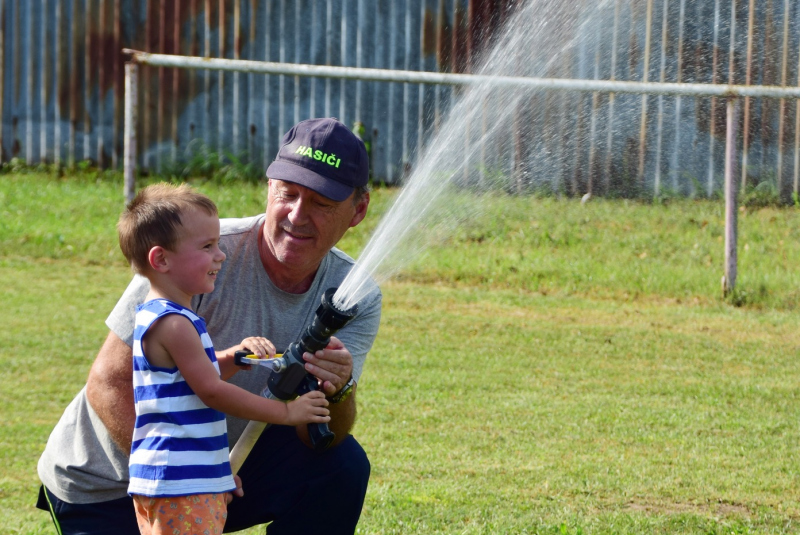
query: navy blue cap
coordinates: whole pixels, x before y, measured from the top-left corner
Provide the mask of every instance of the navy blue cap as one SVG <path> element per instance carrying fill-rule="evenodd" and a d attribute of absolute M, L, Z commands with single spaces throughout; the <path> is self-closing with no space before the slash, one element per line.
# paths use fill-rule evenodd
<path fill-rule="evenodd" d="M 369 164 L 365 144 L 357 136 L 342 123 L 334 118 L 318 118 L 303 121 L 291 128 L 284 136 L 277 156 L 267 170 L 267 178 L 295 183 L 309 188 L 334 201 L 343 201 L 351 195 L 356 187 L 367 186 L 369 174 Z"/>

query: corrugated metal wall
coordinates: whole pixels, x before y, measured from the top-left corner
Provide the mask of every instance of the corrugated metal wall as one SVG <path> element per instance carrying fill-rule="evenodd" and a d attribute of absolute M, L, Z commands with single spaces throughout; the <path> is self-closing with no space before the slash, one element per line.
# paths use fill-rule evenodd
<path fill-rule="evenodd" d="M 482 47 L 491 45 L 497 28 L 515 11 L 517 1 L 483 0 L 0 0 L 2 157 L 70 165 L 88 159 L 103 167 L 119 168 L 122 155 L 122 47 L 172 54 L 413 70 L 469 72 Z M 349 125 L 364 124 L 364 137 L 370 142 L 374 179 L 396 184 L 413 161 L 419 145 L 431 137 L 458 91 L 448 87 L 145 68 L 141 72 L 139 127 L 140 167 L 158 170 L 175 160 L 190 159 L 201 146 L 216 153 L 237 155 L 265 166 L 275 154 L 281 136 L 293 123 L 311 116 L 336 116 Z M 587 23 L 553 28 L 553 39 L 572 43 L 572 50 L 543 75 L 591 78 L 793 85 L 798 83 L 799 11 L 796 0 L 584 0 Z M 620 176 L 655 177 L 666 187 L 693 194 L 719 190 L 725 106 L 715 100 L 578 94 L 541 96 L 547 123 L 569 122 L 580 144 L 564 137 L 555 148 L 574 161 L 584 162 L 577 172 L 557 178 L 564 192 L 584 192 L 591 177 L 608 190 Z M 743 164 L 752 181 L 769 177 L 791 186 L 799 113 L 795 102 L 756 100 L 744 103 Z M 543 13 L 562 0 L 541 1 Z"/>

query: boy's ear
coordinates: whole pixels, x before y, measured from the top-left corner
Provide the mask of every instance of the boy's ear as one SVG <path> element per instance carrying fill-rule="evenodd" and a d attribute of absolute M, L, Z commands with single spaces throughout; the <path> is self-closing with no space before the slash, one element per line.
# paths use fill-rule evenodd
<path fill-rule="evenodd" d="M 153 246 L 148 253 L 148 261 L 151 268 L 157 272 L 163 273 L 168 270 L 168 262 L 165 254 L 166 250 L 161 246 Z"/>

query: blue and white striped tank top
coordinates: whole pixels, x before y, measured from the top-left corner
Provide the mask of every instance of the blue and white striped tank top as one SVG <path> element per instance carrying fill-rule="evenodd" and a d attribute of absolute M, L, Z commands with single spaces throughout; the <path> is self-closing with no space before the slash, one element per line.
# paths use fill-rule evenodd
<path fill-rule="evenodd" d="M 207 355 L 219 374 L 219 367 L 204 320 L 188 309 L 166 299 L 155 299 L 137 307 L 133 344 L 133 381 L 136 417 L 129 468 L 130 478 L 128 493 L 153 497 L 162 497 L 229 492 L 235 489 L 229 461 L 226 421 L 224 413 L 206 406 L 192 391 L 177 368 L 159 368 L 150 365 L 143 353 L 141 340 L 155 321 L 168 314 L 180 314 L 192 321 L 201 339 Z"/>

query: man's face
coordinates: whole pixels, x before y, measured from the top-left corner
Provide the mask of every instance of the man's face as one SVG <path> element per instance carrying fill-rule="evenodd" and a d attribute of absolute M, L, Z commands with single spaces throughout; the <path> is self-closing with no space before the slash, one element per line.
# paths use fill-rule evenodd
<path fill-rule="evenodd" d="M 341 238 L 347 229 L 360 223 L 366 215 L 369 198 L 368 194 L 359 202 L 354 204 L 352 196 L 344 201 L 336 202 L 310 189 L 293 183 L 270 179 L 264 234 L 269 251 L 279 265 L 271 267 L 286 270 L 296 270 L 296 276 L 305 276 L 316 271 L 321 261 L 327 253 Z"/>

